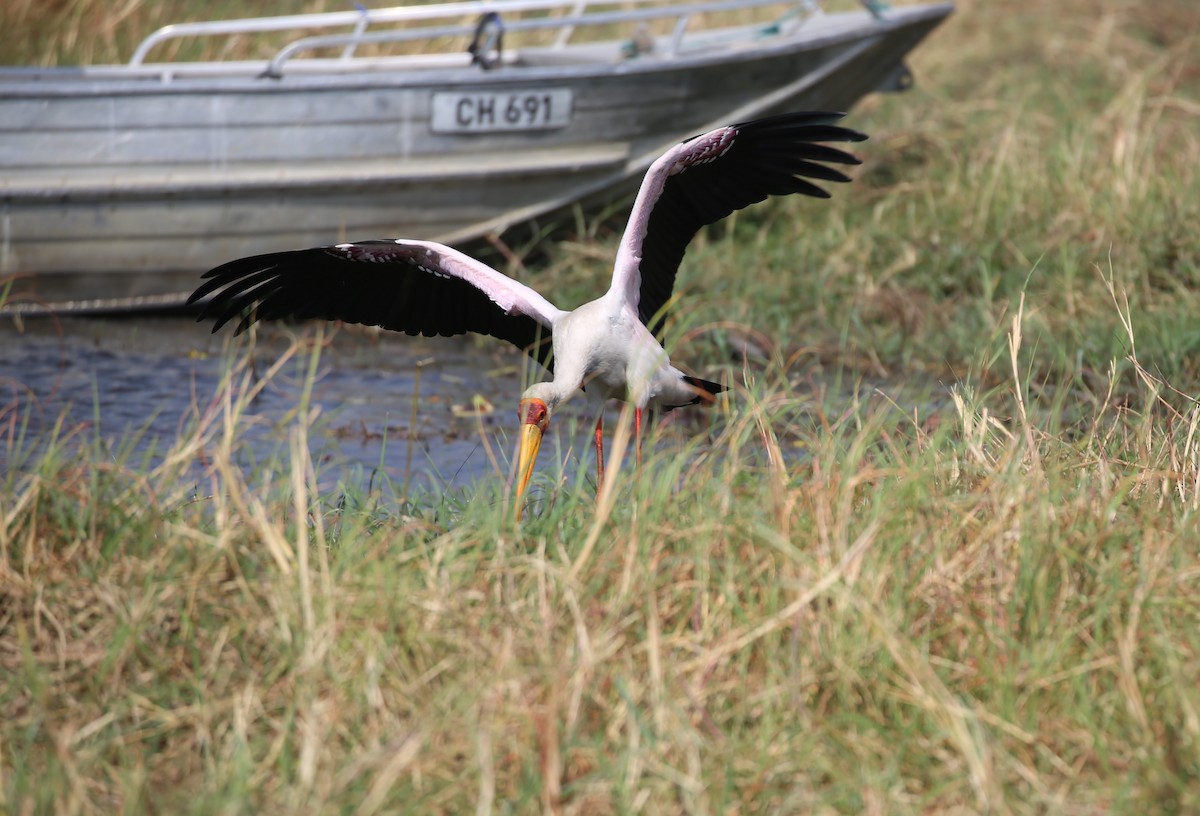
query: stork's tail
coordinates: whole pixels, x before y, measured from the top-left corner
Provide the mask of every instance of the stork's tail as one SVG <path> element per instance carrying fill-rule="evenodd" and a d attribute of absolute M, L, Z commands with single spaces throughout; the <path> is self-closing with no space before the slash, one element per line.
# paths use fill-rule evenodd
<path fill-rule="evenodd" d="M 697 391 L 695 398 L 688 402 L 677 405 L 666 406 L 662 409 L 664 413 L 680 407 L 702 403 L 710 404 L 715 401 L 715 396 L 729 389 L 724 385 L 702 379 L 684 375 L 683 381 Z"/>

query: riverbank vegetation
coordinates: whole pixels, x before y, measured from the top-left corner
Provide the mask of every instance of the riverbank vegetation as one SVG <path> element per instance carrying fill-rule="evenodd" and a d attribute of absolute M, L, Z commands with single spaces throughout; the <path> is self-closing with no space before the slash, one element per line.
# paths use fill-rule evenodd
<path fill-rule="evenodd" d="M 704 374 L 734 386 L 717 411 L 663 428 L 639 471 L 629 455 L 596 497 L 589 458 L 544 456 L 525 521 L 515 525 L 503 477 L 449 495 L 408 496 L 384 473 L 330 489 L 307 452 L 313 407 L 303 399 L 288 419 L 289 455 L 249 473 L 235 463 L 239 426 L 256 389 L 274 374 L 235 367 L 220 395 L 199 399 L 194 425 L 151 462 L 67 426 L 36 440 L 23 436 L 20 402 L 0 408 L 0 444 L 11 467 L 0 478 L 0 799 L 6 812 L 1033 813 L 1194 812 L 1200 805 L 1200 257 L 1200 26 L 1191 2 L 960 2 L 957 14 L 911 57 L 918 84 L 907 96 L 865 99 L 848 123 L 870 133 L 860 174 L 827 203 L 784 199 L 746 212 L 702 237 L 685 260 L 676 348 Z M 551 248 L 535 275 L 566 304 L 592 296 L 617 239 L 603 222 Z M 316 361 L 322 334 L 314 327 L 280 365 Z M 617 428 L 613 459 L 628 445 L 628 418 Z"/>

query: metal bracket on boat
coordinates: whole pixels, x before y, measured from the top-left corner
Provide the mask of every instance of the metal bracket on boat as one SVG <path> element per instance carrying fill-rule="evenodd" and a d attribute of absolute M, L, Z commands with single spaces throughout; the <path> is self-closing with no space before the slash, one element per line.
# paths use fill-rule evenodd
<path fill-rule="evenodd" d="M 370 23 L 370 16 L 369 9 L 361 3 L 356 2 L 354 5 L 360 16 L 354 27 L 353 34 L 355 41 L 347 44 L 342 51 L 341 58 L 345 60 L 351 59 L 354 55 L 357 48 L 357 38 L 361 37 L 366 30 Z"/>
<path fill-rule="evenodd" d="M 883 93 L 894 93 L 908 91 L 915 83 L 915 79 L 911 71 L 904 62 L 899 62 L 893 69 L 880 83 L 876 91 Z"/>
<path fill-rule="evenodd" d="M 481 15 L 475 30 L 473 38 L 467 50 L 472 56 L 472 64 L 478 65 L 484 70 L 490 70 L 499 66 L 502 62 L 504 25 L 499 15 L 493 11 L 488 11 Z"/>
<path fill-rule="evenodd" d="M 863 4 L 875 20 L 883 20 L 890 7 L 888 3 L 883 0 L 862 0 Z"/>

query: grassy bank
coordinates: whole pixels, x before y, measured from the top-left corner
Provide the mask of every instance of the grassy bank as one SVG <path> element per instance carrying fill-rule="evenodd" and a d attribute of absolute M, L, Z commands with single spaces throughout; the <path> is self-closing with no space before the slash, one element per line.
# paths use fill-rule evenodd
<path fill-rule="evenodd" d="M 680 357 L 736 385 L 720 411 L 662 429 L 663 441 L 638 473 L 625 466 L 597 500 L 586 461 L 542 462 L 537 503 L 517 527 L 501 480 L 488 480 L 466 493 L 409 500 L 377 479 L 319 492 L 304 422 L 296 422 L 289 461 L 248 475 L 234 465 L 239 423 L 259 381 L 236 372 L 159 465 L 106 454 L 66 427 L 23 468 L 0 475 L 0 806 L 12 813 L 618 812 L 1073 813 L 1194 812 L 1200 805 L 1200 407 L 1200 230 L 1200 35 L 1191 2 L 1039 3 L 969 3 L 911 59 L 919 87 L 905 97 L 867 99 L 849 121 L 872 134 L 861 175 L 827 204 L 786 200 L 744 213 L 694 246 L 684 265 Z M 565 304 L 593 295 L 616 239 L 604 226 L 557 246 L 537 276 Z M 0 407 L 0 441 L 10 462 L 34 441 L 22 437 L 19 405 Z"/>

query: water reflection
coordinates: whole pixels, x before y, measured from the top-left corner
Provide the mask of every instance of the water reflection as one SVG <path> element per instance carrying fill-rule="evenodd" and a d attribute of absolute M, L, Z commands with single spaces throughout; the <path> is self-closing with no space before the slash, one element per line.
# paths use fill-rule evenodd
<path fill-rule="evenodd" d="M 399 486 L 411 470 L 412 486 L 442 489 L 466 486 L 481 478 L 507 478 L 516 398 L 522 389 L 522 357 L 506 344 L 467 337 L 425 338 L 342 329 L 327 331 L 311 400 L 322 410 L 310 447 L 325 481 L 349 471 L 378 475 L 381 470 Z M 115 319 L 27 320 L 22 327 L 5 320 L 0 328 L 0 467 L 11 467 L 13 436 L 36 439 L 49 433 L 58 421 L 89 439 L 104 439 L 114 451 L 123 441 L 151 457 L 165 449 L 213 400 L 231 363 L 248 354 L 248 337 L 234 338 L 227 332 L 214 336 L 187 318 L 136 318 Z M 243 462 L 252 465 L 282 454 L 302 394 L 309 357 L 298 353 L 265 387 L 244 429 Z M 285 327 L 263 326 L 252 353 L 256 370 L 266 372 L 295 336 Z M 299 327 L 295 332 L 310 334 L 312 327 Z M 413 425 L 414 393 L 419 397 Z"/>

